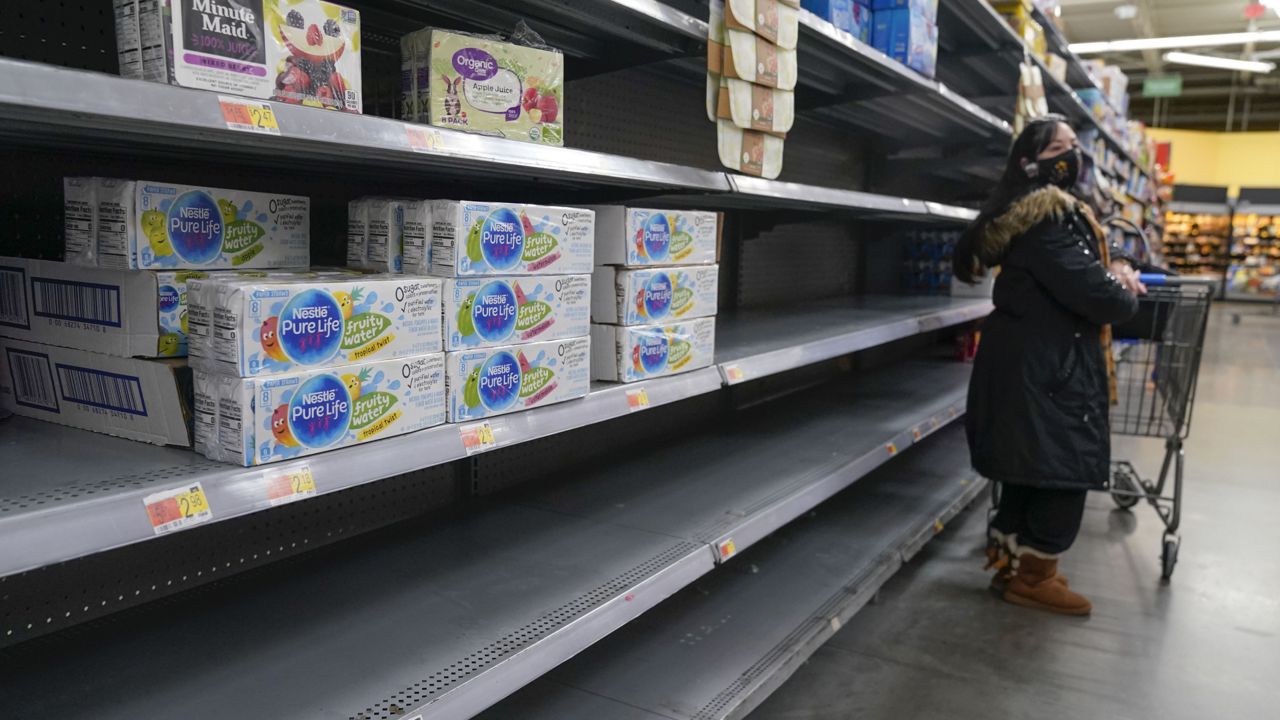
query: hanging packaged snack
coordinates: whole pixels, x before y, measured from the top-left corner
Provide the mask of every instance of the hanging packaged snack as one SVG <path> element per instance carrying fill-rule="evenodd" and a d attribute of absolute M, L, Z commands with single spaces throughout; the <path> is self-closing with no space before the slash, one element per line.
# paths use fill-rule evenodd
<path fill-rule="evenodd" d="M 724 19 L 726 28 L 751 32 L 784 49 L 795 50 L 799 33 L 799 13 L 796 8 L 780 3 L 779 0 L 729 0 L 725 5 Z"/>
<path fill-rule="evenodd" d="M 791 129 L 794 119 L 794 93 L 730 78 L 722 78 L 717 101 L 717 118 L 730 120 L 739 128 L 755 130 L 782 136 Z"/>
<path fill-rule="evenodd" d="M 707 60 L 706 104 L 708 120 L 714 123 L 717 119 L 717 111 L 720 83 L 723 72 L 723 59 L 725 47 L 725 25 L 723 0 L 711 0 L 708 27 Z"/>
<path fill-rule="evenodd" d="M 717 124 L 718 150 L 721 162 L 727 168 L 767 179 L 776 179 L 782 168 L 784 142 L 783 138 L 767 133 L 739 128 L 730 120 L 719 120 Z"/>
<path fill-rule="evenodd" d="M 798 68 L 796 51 L 778 47 L 769 41 L 750 32 L 738 31 L 726 28 L 726 42 L 723 63 L 723 76 L 735 78 L 758 84 L 785 90 L 794 90 L 797 82 Z"/>

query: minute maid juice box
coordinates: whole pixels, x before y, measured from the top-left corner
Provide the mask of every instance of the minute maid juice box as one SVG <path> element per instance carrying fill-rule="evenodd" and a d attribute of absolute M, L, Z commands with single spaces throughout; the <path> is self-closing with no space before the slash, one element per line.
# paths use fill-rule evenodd
<path fill-rule="evenodd" d="M 564 145 L 563 56 L 559 52 L 442 30 L 430 29 L 430 64 L 428 114 L 432 125 L 555 146 Z"/>
<path fill-rule="evenodd" d="M 618 265 L 632 267 L 671 265 L 711 264 L 716 262 L 719 233 L 717 213 L 704 211 L 665 210 L 611 206 L 593 207 L 596 213 L 595 259 L 596 265 Z"/>
<path fill-rule="evenodd" d="M 192 361 L 196 367 L 243 376 L 271 375 L 309 367 L 321 367 L 418 355 L 441 350 L 441 279 L 399 276 L 366 276 L 357 278 L 250 279 L 214 284 L 208 293 L 201 291 L 196 299 L 199 306 L 211 305 L 213 330 L 210 354 L 200 348 Z"/>
<path fill-rule="evenodd" d="M 595 322 L 628 325 L 648 324 L 669 319 L 688 319 L 716 315 L 719 265 L 678 268 L 625 269 L 609 266 L 596 268 L 592 278 L 592 318 Z"/>
<path fill-rule="evenodd" d="M 141 269 L 211 269 L 304 268 L 309 265 L 309 199 L 305 197 L 139 181 L 136 185 L 136 223 L 129 233 L 131 266 Z"/>
<path fill-rule="evenodd" d="M 595 379 L 612 381 L 631 382 L 684 372 L 711 365 L 714 357 L 715 318 L 701 318 L 673 324 L 626 327 L 598 324 L 592 324 L 593 372 Z"/>
<path fill-rule="evenodd" d="M 587 336 L 590 325 L 590 297 L 591 277 L 584 275 L 558 276 L 469 278 L 448 279 L 444 281 L 445 349 L 449 351 L 527 342 Z"/>
<path fill-rule="evenodd" d="M 424 429 L 444 422 L 444 355 L 432 354 L 319 370 L 306 370 L 268 378 L 235 378 L 197 370 L 195 384 L 197 413 L 205 413 L 195 423 L 202 431 L 200 447 L 210 458 L 250 466 L 294 458 Z M 211 393 L 217 396 L 216 404 L 208 402 Z"/>
<path fill-rule="evenodd" d="M 517 275 L 586 274 L 592 271 L 595 228 L 595 212 L 577 208 L 469 201 L 435 201 L 432 214 L 433 232 L 430 262 L 432 275 L 451 277 L 478 275 Z"/>
<path fill-rule="evenodd" d="M 585 337 L 571 339 L 446 353 L 448 422 L 466 422 L 586 396 L 590 385 L 590 340 Z"/>

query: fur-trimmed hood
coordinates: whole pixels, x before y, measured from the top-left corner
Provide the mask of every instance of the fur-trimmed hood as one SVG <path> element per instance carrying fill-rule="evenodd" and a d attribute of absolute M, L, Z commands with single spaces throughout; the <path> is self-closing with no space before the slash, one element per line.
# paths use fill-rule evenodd
<path fill-rule="evenodd" d="M 1003 214 L 986 222 L 975 229 L 974 246 L 977 257 L 987 268 L 1000 265 L 1014 239 L 1047 219 L 1061 221 L 1073 211 L 1080 213 L 1091 225 L 1095 224 L 1087 207 L 1062 189 L 1049 185 L 1033 191 L 1013 202 Z"/>

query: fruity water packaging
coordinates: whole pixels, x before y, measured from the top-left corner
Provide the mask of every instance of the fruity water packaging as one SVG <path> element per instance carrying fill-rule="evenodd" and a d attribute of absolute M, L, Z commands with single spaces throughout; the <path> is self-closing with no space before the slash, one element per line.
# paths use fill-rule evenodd
<path fill-rule="evenodd" d="M 689 371 L 711 365 L 714 354 L 715 318 L 701 318 L 683 322 L 661 325 L 622 327 L 613 325 L 593 324 L 591 334 L 594 378 L 599 380 L 631 382 Z"/>
<path fill-rule="evenodd" d="M 430 263 L 432 275 L 451 277 L 478 275 L 550 275 L 591 273 L 593 266 L 595 215 L 592 211 L 578 208 L 470 201 L 436 201 L 433 207 L 433 234 Z"/>
<path fill-rule="evenodd" d="M 592 277 L 592 318 L 595 322 L 625 325 L 638 325 L 680 319 L 714 316 L 717 311 L 719 265 L 630 269 L 609 266 L 597 267 Z"/>
<path fill-rule="evenodd" d="M 563 276 L 452 278 L 444 280 L 444 305 L 445 350 L 457 350 L 587 336 L 590 328 L 590 297 L 591 277 L 584 275 Z"/>
<path fill-rule="evenodd" d="M 241 376 L 275 375 L 301 369 L 407 357 L 441 350 L 441 279 L 387 275 L 352 278 L 243 279 L 211 284 L 211 292 L 200 291 L 195 297 L 198 307 L 212 306 L 213 339 L 208 354 L 200 345 L 190 363 L 197 368 Z"/>
<path fill-rule="evenodd" d="M 584 337 L 570 339 L 446 353 L 448 422 L 459 423 L 529 409 L 586 395 L 590 385 L 590 340 Z"/>
<path fill-rule="evenodd" d="M 197 447 L 209 458 L 249 466 L 285 460 L 424 429 L 444 422 L 444 354 L 436 353 L 318 370 L 306 370 L 265 378 L 239 378 L 201 371 L 195 373 Z"/>
<path fill-rule="evenodd" d="M 309 232 L 310 222 L 310 203 L 307 197 L 181 185 L 137 180 L 133 209 L 135 213 L 124 233 L 128 241 L 129 267 L 140 269 L 212 269 L 307 268 L 310 262 Z M 98 187 L 99 225 L 99 265 L 117 243 L 107 224 L 109 207 L 103 180 Z"/>
<path fill-rule="evenodd" d="M 711 264 L 716 262 L 719 233 L 717 213 L 705 211 L 667 210 L 614 206 L 599 206 L 592 208 L 596 212 L 595 259 L 596 265 L 617 265 L 631 267 L 676 265 Z"/>
<path fill-rule="evenodd" d="M 362 106 L 360 14 L 353 9 L 321 0 L 172 0 L 171 35 L 175 79 L 179 85 L 296 104 L 361 113 Z"/>

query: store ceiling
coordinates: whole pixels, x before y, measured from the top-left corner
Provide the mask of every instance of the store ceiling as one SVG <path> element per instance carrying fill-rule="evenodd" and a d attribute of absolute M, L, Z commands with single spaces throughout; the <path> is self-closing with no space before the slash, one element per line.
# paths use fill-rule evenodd
<path fill-rule="evenodd" d="M 1163 51 L 1093 54 L 1121 67 L 1130 77 L 1131 117 L 1162 127 L 1211 130 L 1280 130 L 1280 70 L 1262 75 L 1170 64 L 1162 60 Z M 1073 43 L 1145 37 L 1162 37 L 1262 30 L 1280 30 L 1280 16 L 1271 8 L 1251 26 L 1245 16 L 1246 0 L 1062 0 L 1062 19 L 1068 37 Z M 1157 102 L 1141 96 L 1144 77 L 1172 73 L 1183 75 L 1183 95 Z M 1185 50 L 1191 52 L 1249 59 L 1261 52 L 1261 58 L 1280 64 L 1280 42 L 1254 47 L 1250 53 L 1243 45 Z M 1137 13 L 1130 19 L 1119 18 L 1116 9 L 1129 4 Z"/>

